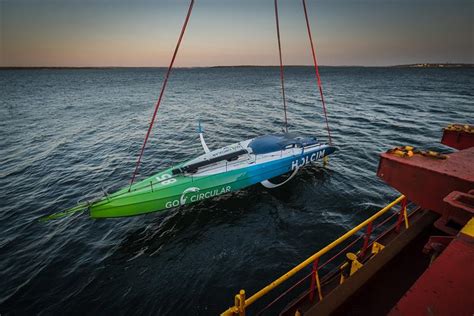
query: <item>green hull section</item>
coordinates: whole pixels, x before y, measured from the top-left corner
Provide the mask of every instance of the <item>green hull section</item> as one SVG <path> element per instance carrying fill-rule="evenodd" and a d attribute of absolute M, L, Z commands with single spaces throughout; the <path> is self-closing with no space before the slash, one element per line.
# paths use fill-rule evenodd
<path fill-rule="evenodd" d="M 132 186 L 131 193 L 127 187 L 104 198 L 100 201 L 93 204 L 90 209 L 90 216 L 93 218 L 101 218 L 131 216 L 177 207 L 181 205 L 189 204 L 237 190 L 247 186 L 245 182 L 237 180 L 241 176 L 241 172 L 235 171 L 228 172 L 224 174 L 200 177 L 184 176 L 170 177 L 172 169 L 168 169 L 136 184 Z M 163 178 L 167 180 L 157 180 Z"/>

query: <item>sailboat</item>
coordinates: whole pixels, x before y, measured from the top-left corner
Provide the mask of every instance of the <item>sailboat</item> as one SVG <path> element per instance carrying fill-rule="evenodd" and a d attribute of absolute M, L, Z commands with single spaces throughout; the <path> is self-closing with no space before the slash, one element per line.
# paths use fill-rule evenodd
<path fill-rule="evenodd" d="M 159 98 L 134 171 L 130 185 L 112 194 L 106 194 L 97 200 L 83 203 L 65 211 L 46 216 L 43 220 L 55 219 L 81 211 L 88 210 L 91 218 L 107 218 L 133 216 L 157 211 L 161 211 L 197 202 L 226 194 L 260 183 L 267 188 L 272 189 L 283 185 L 292 179 L 301 168 L 318 160 L 324 159 L 337 149 L 329 143 L 320 142 L 316 137 L 300 135 L 288 132 L 286 117 L 286 105 L 284 91 L 283 69 L 280 44 L 277 4 L 275 0 L 275 7 L 280 57 L 281 80 L 285 115 L 285 132 L 277 134 L 269 134 L 245 140 L 211 151 L 206 144 L 200 122 L 198 128 L 198 133 L 204 153 L 195 158 L 171 167 L 138 182 L 134 182 L 147 141 L 151 130 L 181 41 L 189 19 L 194 2 L 192 0 L 171 62 L 168 68 Z M 285 180 L 275 184 L 273 179 L 285 174 L 289 175 Z M 318 84 L 320 84 L 319 74 L 315 58 L 314 58 Z M 324 105 L 322 91 L 320 86 L 321 97 Z M 328 125 L 328 134 L 330 139 L 329 129 Z"/>

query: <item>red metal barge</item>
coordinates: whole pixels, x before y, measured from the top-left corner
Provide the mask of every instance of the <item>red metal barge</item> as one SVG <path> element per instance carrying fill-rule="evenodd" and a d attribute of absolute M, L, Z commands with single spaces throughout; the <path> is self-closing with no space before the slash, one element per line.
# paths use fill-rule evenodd
<path fill-rule="evenodd" d="M 322 249 L 259 291 L 250 296 L 242 290 L 235 296 L 234 303 L 223 315 L 272 314 L 278 311 L 280 315 L 430 315 L 474 316 L 474 126 L 455 124 L 443 129 L 442 143 L 459 151 L 444 155 L 430 151 L 419 151 L 410 146 L 398 147 L 381 154 L 377 175 L 388 184 L 403 194 L 393 202 Z"/>

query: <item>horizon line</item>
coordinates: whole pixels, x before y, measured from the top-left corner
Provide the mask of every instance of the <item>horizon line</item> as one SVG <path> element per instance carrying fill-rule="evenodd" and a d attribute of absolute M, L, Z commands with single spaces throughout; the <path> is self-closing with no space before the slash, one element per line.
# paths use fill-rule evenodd
<path fill-rule="evenodd" d="M 431 62 L 421 62 L 419 63 L 396 64 L 386 65 L 318 65 L 318 67 L 355 67 L 372 68 L 395 67 L 407 67 L 414 66 L 425 67 L 442 66 L 469 67 L 474 67 L 474 63 L 469 63 L 447 62 L 443 63 Z M 0 69 L 103 69 L 126 68 L 167 68 L 167 66 L 109 66 L 103 65 L 105 66 L 0 66 Z M 193 66 L 182 66 L 172 67 L 175 69 L 204 68 L 214 68 L 251 67 L 259 67 L 263 68 L 268 67 L 281 67 L 278 65 L 250 65 L 243 64 L 241 65 L 227 65 Z M 288 65 L 283 66 L 285 67 L 314 67 L 313 65 L 295 64 Z"/>

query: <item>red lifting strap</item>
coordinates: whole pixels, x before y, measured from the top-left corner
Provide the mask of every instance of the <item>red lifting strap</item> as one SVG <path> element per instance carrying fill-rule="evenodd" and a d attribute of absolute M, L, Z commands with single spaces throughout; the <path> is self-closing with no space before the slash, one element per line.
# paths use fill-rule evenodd
<path fill-rule="evenodd" d="M 326 124 L 328 135 L 329 143 L 331 146 L 332 142 L 331 135 L 328 120 L 325 102 L 323 94 L 322 85 L 319 72 L 316 56 L 312 37 L 311 32 L 311 30 L 307 13 L 306 3 L 305 0 L 302 0 L 304 11 L 306 22 L 309 39 L 311 46 L 312 54 L 317 81 L 321 98 Z"/>
<path fill-rule="evenodd" d="M 134 181 L 139 168 L 140 164 L 144 151 L 145 147 L 154 124 L 158 109 L 160 105 L 173 65 L 179 48 L 187 26 L 191 13 L 194 4 L 194 0 L 191 0 L 187 14 L 177 43 L 169 66 L 166 73 L 158 100 L 155 106 L 154 112 L 146 135 L 142 146 L 140 154 L 136 162 L 136 166 L 131 179 L 129 192 Z"/>
<path fill-rule="evenodd" d="M 278 10 L 277 0 L 274 0 L 275 16 L 276 22 L 276 26 L 278 42 L 279 55 L 280 69 L 280 75 L 282 91 L 283 105 L 284 110 L 285 126 L 285 130 L 287 134 L 288 132 L 287 119 L 287 110 L 285 93 L 284 82 L 284 72 L 282 60 L 281 44 L 280 37 L 279 23 Z"/>

